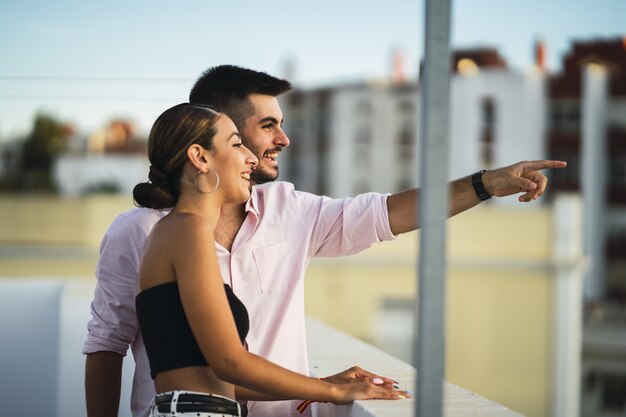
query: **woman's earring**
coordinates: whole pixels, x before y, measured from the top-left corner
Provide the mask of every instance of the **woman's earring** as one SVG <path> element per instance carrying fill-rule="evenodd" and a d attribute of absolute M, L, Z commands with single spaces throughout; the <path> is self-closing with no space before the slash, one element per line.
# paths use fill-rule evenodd
<path fill-rule="evenodd" d="M 214 192 L 218 189 L 220 182 L 220 178 L 218 173 L 214 169 L 213 171 L 215 174 L 216 179 L 216 183 L 214 187 L 211 190 L 207 191 L 202 191 L 199 186 L 198 181 L 199 176 L 203 173 L 200 169 L 195 176 L 194 179 L 194 185 L 195 187 L 198 191 L 199 192 L 203 194 L 209 194 Z"/>

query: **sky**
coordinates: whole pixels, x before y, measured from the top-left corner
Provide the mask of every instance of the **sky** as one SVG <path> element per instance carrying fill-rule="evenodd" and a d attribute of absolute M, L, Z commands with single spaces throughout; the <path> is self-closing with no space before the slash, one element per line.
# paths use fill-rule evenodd
<path fill-rule="evenodd" d="M 171 1 L 115 0 L 92 2 L 73 0 L 0 0 L 0 142 L 23 136 L 29 131 L 36 112 L 44 112 L 76 126 L 80 132 L 88 132 L 105 126 L 111 118 L 120 117 L 133 121 L 140 132 L 147 132 L 158 115 L 170 106 L 187 100 L 189 89 L 204 69 L 214 65 L 230 63 L 285 76 L 286 63 L 290 62 L 293 70 L 289 79 L 297 86 L 306 87 L 385 77 L 389 75 L 392 50 L 404 51 L 407 75 L 414 77 L 423 49 L 424 1 L 319 0 L 304 2 L 293 0 L 236 1 L 190 0 Z M 562 58 L 574 40 L 626 36 L 626 0 L 455 0 L 452 6 L 451 48 L 496 47 L 513 69 L 523 70 L 531 65 L 534 40 L 540 37 L 546 44 L 548 69 L 558 72 Z"/>

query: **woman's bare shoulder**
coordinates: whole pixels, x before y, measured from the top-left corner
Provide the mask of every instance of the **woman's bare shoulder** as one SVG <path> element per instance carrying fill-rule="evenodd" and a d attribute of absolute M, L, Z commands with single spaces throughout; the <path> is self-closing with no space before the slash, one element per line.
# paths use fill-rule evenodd
<path fill-rule="evenodd" d="M 207 218 L 191 213 L 170 213 L 156 224 L 153 230 L 153 234 L 162 238 L 173 239 L 193 240 L 198 239 L 213 238 L 213 227 Z"/>

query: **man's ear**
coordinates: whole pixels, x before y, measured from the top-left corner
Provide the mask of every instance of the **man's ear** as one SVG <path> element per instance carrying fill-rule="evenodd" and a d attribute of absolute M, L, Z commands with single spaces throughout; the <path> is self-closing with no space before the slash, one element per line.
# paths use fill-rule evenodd
<path fill-rule="evenodd" d="M 196 169 L 205 172 L 209 169 L 208 151 L 201 146 L 197 144 L 193 144 L 187 148 L 187 156 L 189 160 Z"/>

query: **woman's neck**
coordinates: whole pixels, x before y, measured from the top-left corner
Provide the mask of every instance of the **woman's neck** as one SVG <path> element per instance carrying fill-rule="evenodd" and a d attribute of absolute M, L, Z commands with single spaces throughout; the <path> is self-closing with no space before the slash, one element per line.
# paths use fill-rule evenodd
<path fill-rule="evenodd" d="M 212 196 L 206 196 L 188 195 L 183 193 L 179 197 L 178 201 L 172 210 L 175 213 L 190 213 L 207 219 L 211 224 L 216 225 L 219 219 L 223 204 L 220 203 L 218 199 Z"/>

